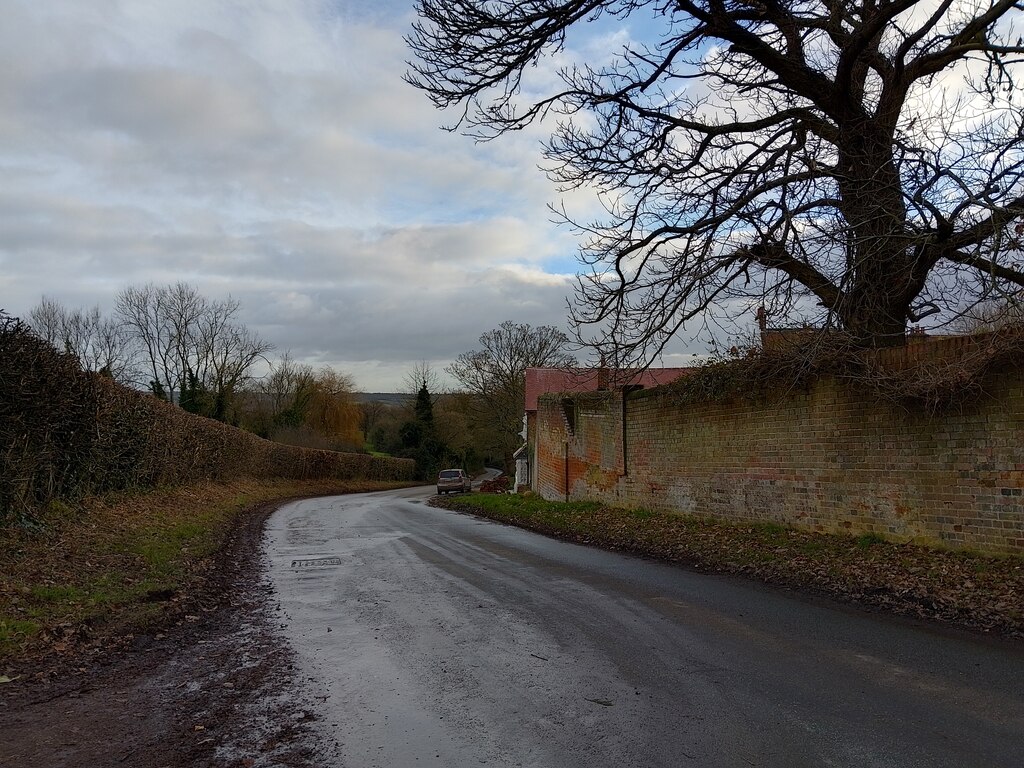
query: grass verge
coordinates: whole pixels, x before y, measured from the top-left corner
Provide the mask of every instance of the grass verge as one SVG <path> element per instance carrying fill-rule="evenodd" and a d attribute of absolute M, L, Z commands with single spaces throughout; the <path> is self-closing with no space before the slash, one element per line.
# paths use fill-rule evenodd
<path fill-rule="evenodd" d="M 613 508 L 592 502 L 548 502 L 535 495 L 475 494 L 468 496 L 436 498 L 430 503 L 447 508 L 468 512 L 572 541 L 679 563 L 700 571 L 745 575 L 769 583 L 804 590 L 843 600 L 986 632 L 1024 637 L 1024 557 L 997 556 L 892 543 L 873 535 L 854 537 L 803 532 L 775 524 L 736 524 L 673 513 Z"/>
<path fill-rule="evenodd" d="M 208 484 L 89 498 L 73 505 L 55 503 L 31 526 L 0 527 L 0 676 L 13 662 L 41 655 L 102 647 L 175 620 L 190 606 L 215 565 L 215 558 L 241 517 L 258 505 L 275 499 L 377 490 L 408 484 L 365 481 L 322 481 L 244 480 L 221 484 Z"/>

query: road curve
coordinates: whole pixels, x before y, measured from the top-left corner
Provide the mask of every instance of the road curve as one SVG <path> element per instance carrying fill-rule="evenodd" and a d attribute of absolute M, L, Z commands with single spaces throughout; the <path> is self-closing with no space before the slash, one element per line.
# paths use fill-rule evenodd
<path fill-rule="evenodd" d="M 265 542 L 269 576 L 279 602 L 280 629 L 294 650 L 308 694 L 318 702 L 324 764 L 351 768 L 484 765 L 563 768 L 603 766 L 764 766 L 981 767 L 1024 766 L 1024 647 L 849 609 L 738 581 L 574 545 L 424 504 L 431 488 L 304 500 L 284 506 L 268 521 Z"/>

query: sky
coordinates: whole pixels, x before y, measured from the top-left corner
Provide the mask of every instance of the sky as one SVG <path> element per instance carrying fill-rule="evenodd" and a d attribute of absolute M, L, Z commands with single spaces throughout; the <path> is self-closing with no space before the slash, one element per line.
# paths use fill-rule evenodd
<path fill-rule="evenodd" d="M 594 201 L 587 193 L 561 194 L 539 170 L 541 127 L 485 144 L 440 129 L 453 120 L 401 79 L 410 54 L 403 40 L 414 18 L 413 0 L 46 0 L 4 0 L 0 44 L 0 309 L 23 318 L 45 295 L 69 309 L 98 307 L 110 315 L 117 292 L 130 285 L 189 283 L 210 299 L 237 298 L 242 323 L 294 359 L 348 373 L 361 391 L 398 391 L 417 363 L 441 371 L 461 353 L 479 348 L 479 336 L 504 321 L 566 328 L 566 300 L 572 293 L 578 244 L 571 231 L 550 221 L 549 202 L 584 212 Z M 676 366 L 700 345 L 661 362 Z"/>

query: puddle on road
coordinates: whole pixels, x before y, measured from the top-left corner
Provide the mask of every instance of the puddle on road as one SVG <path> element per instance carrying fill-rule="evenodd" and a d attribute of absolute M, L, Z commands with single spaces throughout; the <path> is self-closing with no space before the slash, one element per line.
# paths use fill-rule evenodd
<path fill-rule="evenodd" d="M 317 558 L 293 559 L 291 563 L 291 568 L 323 567 L 342 564 L 341 558 L 337 557 L 321 557 Z"/>

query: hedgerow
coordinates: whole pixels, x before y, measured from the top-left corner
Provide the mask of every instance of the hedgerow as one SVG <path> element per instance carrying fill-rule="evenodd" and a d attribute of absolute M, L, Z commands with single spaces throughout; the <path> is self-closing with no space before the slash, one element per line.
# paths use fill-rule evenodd
<path fill-rule="evenodd" d="M 302 448 L 275 443 L 226 424 L 187 413 L 176 406 L 82 370 L 72 355 L 62 353 L 35 336 L 25 324 L 0 312 L 0 524 L 33 518 L 40 509 L 55 501 L 67 501 L 86 494 L 242 478 L 410 480 L 415 467 L 410 460 Z"/>

